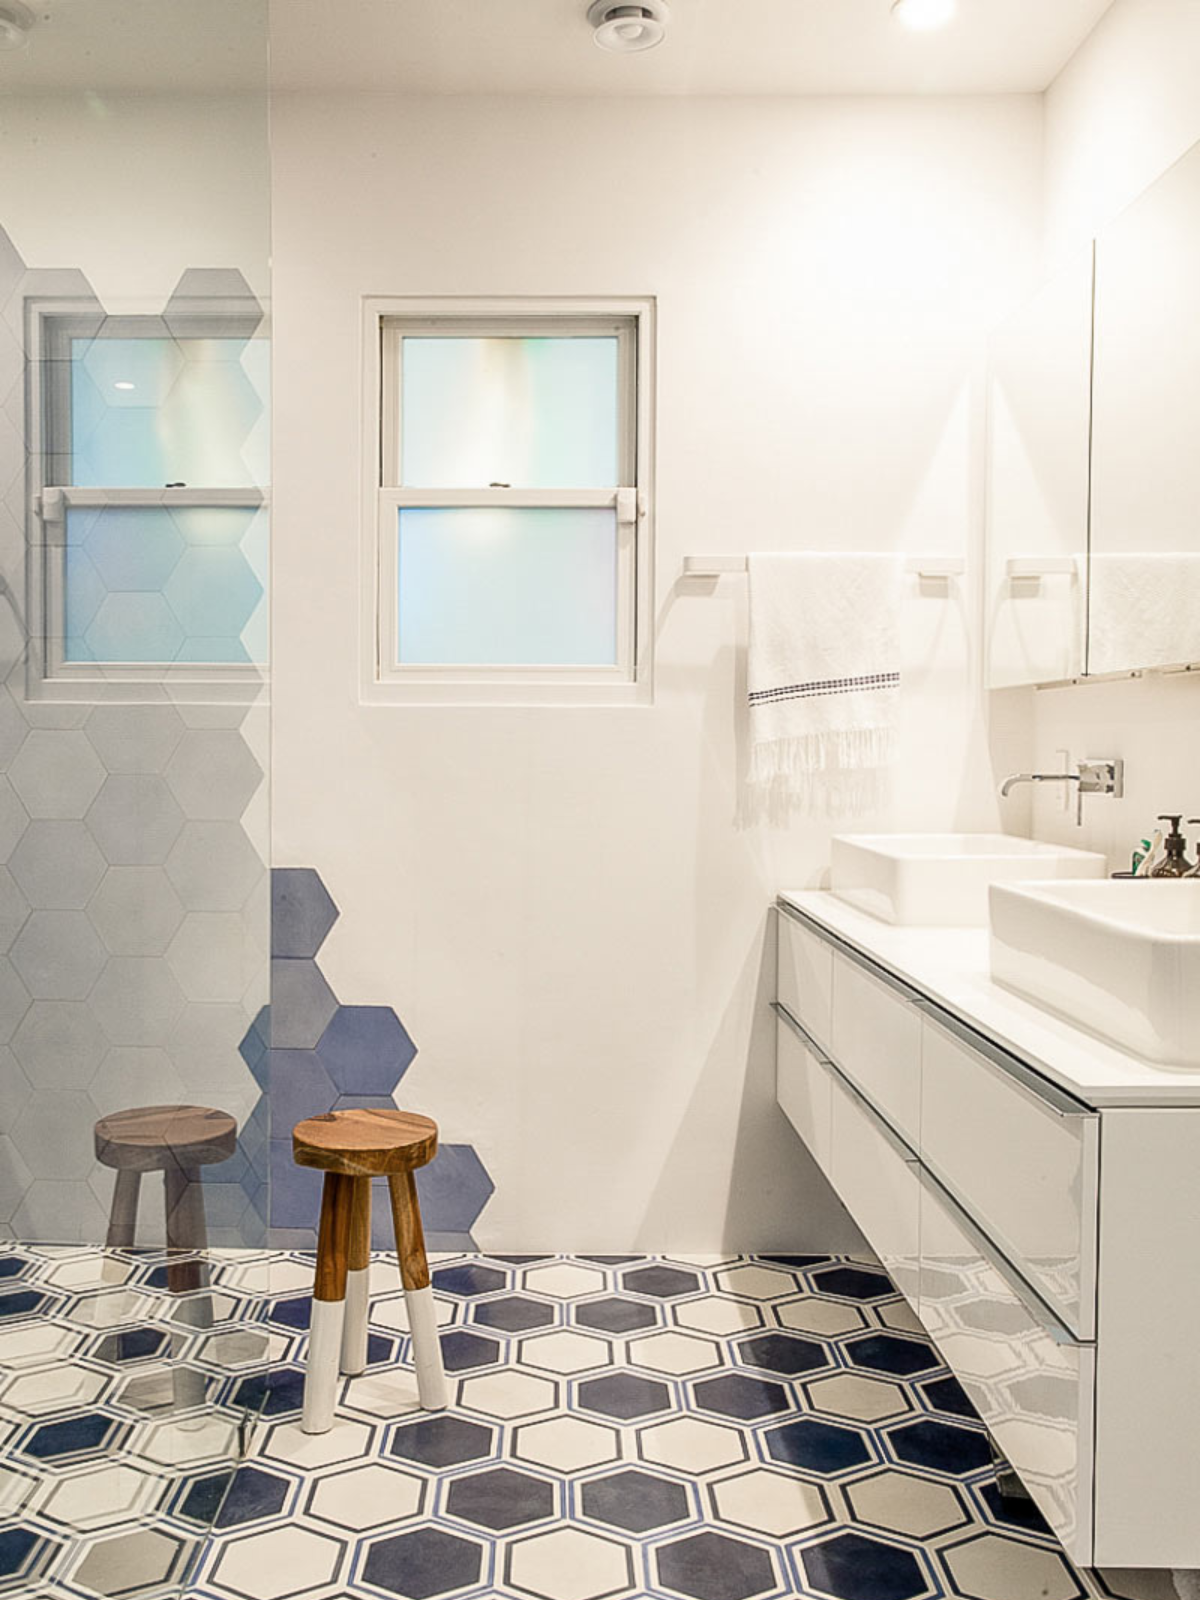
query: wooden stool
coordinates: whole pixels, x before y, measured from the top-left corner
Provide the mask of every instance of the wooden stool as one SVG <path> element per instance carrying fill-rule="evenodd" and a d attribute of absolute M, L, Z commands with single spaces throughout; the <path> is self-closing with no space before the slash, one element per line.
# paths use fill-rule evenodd
<path fill-rule="evenodd" d="M 428 1411 L 446 1408 L 448 1398 L 414 1173 L 436 1156 L 438 1131 L 432 1119 L 398 1110 L 361 1108 L 331 1112 L 302 1121 L 292 1131 L 295 1163 L 324 1171 L 308 1361 L 301 1426 L 308 1434 L 328 1431 L 333 1421 L 338 1373 L 360 1374 L 366 1365 L 369 1282 L 371 1178 L 387 1176 L 401 1279 L 407 1306 L 420 1403 Z"/>
<path fill-rule="evenodd" d="M 186 1105 L 165 1105 L 129 1109 L 99 1119 L 94 1128 L 95 1154 L 101 1163 L 117 1170 L 106 1240 L 108 1249 L 133 1246 L 142 1174 L 157 1171 L 163 1172 L 167 1249 L 192 1254 L 206 1249 L 207 1239 L 203 1194 L 199 1168 L 227 1160 L 236 1148 L 237 1122 L 230 1114 L 210 1108 Z M 175 1293 L 203 1287 L 204 1265 L 198 1259 L 168 1264 L 168 1287 Z"/>

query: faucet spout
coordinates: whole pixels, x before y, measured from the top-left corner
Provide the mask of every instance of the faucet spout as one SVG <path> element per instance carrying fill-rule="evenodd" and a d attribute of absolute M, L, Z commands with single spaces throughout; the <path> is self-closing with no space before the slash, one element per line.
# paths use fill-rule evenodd
<path fill-rule="evenodd" d="M 1026 773 L 1012 775 L 1004 780 L 999 790 L 1001 797 L 1006 797 L 1017 784 L 1052 782 L 1080 783 L 1082 775 L 1078 773 L 1058 773 L 1052 774 Z"/>

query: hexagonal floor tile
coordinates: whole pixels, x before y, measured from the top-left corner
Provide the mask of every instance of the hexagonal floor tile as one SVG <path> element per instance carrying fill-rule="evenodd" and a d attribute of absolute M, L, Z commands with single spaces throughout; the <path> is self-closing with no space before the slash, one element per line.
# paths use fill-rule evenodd
<path fill-rule="evenodd" d="M 119 1449 L 128 1429 L 114 1418 L 99 1412 L 87 1412 L 56 1421 L 43 1423 L 31 1429 L 22 1441 L 21 1449 L 25 1456 L 41 1463 L 57 1467 L 78 1463 Z"/>
<path fill-rule="evenodd" d="M 702 1288 L 698 1276 L 693 1272 L 669 1265 L 657 1263 L 630 1269 L 621 1273 L 621 1286 L 627 1292 L 662 1299 L 673 1299 L 697 1293 Z"/>
<path fill-rule="evenodd" d="M 891 1428 L 884 1435 L 891 1450 L 900 1461 L 928 1470 L 954 1475 L 969 1474 L 990 1464 L 991 1456 L 987 1435 L 981 1429 L 972 1429 L 934 1419 L 923 1419 Z"/>
<path fill-rule="evenodd" d="M 306 1508 L 308 1515 L 357 1532 L 379 1527 L 420 1514 L 425 1507 L 426 1483 L 417 1476 L 386 1464 L 371 1462 L 318 1478 L 311 1488 Z"/>
<path fill-rule="evenodd" d="M 863 1465 L 873 1459 L 873 1452 L 866 1436 L 859 1429 L 830 1424 L 806 1416 L 767 1431 L 762 1438 L 772 1460 L 823 1475 L 832 1476 Z"/>
<path fill-rule="evenodd" d="M 788 1333 L 769 1332 L 739 1340 L 736 1346 L 736 1358 L 744 1364 L 776 1375 L 790 1378 L 828 1366 L 830 1362 L 829 1352 L 823 1344 Z"/>
<path fill-rule="evenodd" d="M 364 1457 L 370 1451 L 376 1430 L 364 1422 L 337 1417 L 331 1429 L 325 1434 L 305 1434 L 297 1421 L 280 1423 L 270 1427 L 259 1450 L 259 1456 L 308 1470 L 314 1470 Z"/>
<path fill-rule="evenodd" d="M 967 1523 L 971 1518 L 955 1487 L 890 1469 L 846 1486 L 845 1495 L 854 1520 L 888 1531 L 907 1535 L 915 1539 L 927 1539 Z"/>
<path fill-rule="evenodd" d="M 1075 1578 L 1063 1556 L 1056 1550 L 1024 1543 L 993 1533 L 983 1533 L 939 1552 L 956 1592 L 973 1600 L 1026 1600 L 1026 1596 L 1035 1595 L 1041 1600 L 1083 1600 L 1085 1592 Z"/>
<path fill-rule="evenodd" d="M 813 1408 L 833 1415 L 864 1422 L 875 1422 L 912 1411 L 912 1403 L 904 1386 L 895 1382 L 858 1373 L 841 1372 L 804 1383 L 804 1392 Z"/>
<path fill-rule="evenodd" d="M 447 1514 L 495 1533 L 508 1531 L 553 1516 L 557 1507 L 554 1483 L 507 1466 L 499 1466 L 457 1476 L 448 1484 L 443 1505 Z"/>
<path fill-rule="evenodd" d="M 491 1417 L 507 1420 L 531 1416 L 554 1409 L 558 1405 L 559 1390 L 556 1382 L 518 1371 L 508 1369 L 463 1379 L 459 1385 L 459 1402 L 462 1406 Z"/>
<path fill-rule="evenodd" d="M 799 1286 L 796 1275 L 791 1271 L 758 1263 L 748 1263 L 715 1272 L 716 1281 L 723 1292 L 754 1301 L 769 1301 L 795 1295 Z"/>
<path fill-rule="evenodd" d="M 630 1549 L 617 1541 L 569 1527 L 515 1541 L 507 1550 L 505 1578 L 510 1585 L 540 1600 L 594 1600 L 621 1592 L 633 1583 L 633 1563 Z"/>
<path fill-rule="evenodd" d="M 557 1312 L 551 1304 L 520 1295 L 511 1295 L 479 1302 L 470 1308 L 470 1318 L 473 1323 L 501 1332 L 516 1333 L 546 1326 L 554 1322 Z"/>
<path fill-rule="evenodd" d="M 747 1422 L 778 1414 L 791 1409 L 792 1402 L 782 1384 L 743 1373 L 728 1373 L 692 1383 L 692 1392 L 698 1409 Z"/>
<path fill-rule="evenodd" d="M 224 1542 L 211 1573 L 210 1582 L 229 1593 L 251 1597 L 255 1600 L 282 1600 L 286 1596 L 300 1595 L 331 1582 L 336 1574 L 345 1550 L 343 1541 L 299 1527 L 289 1526 L 251 1534 Z"/>
<path fill-rule="evenodd" d="M 574 1299 L 598 1292 L 605 1287 L 605 1276 L 602 1270 L 570 1262 L 555 1261 L 525 1269 L 523 1276 L 523 1287 L 540 1295 L 561 1299 Z"/>
<path fill-rule="evenodd" d="M 178 1515 L 207 1527 L 224 1530 L 274 1518 L 282 1513 L 296 1486 L 293 1479 L 258 1465 L 243 1465 L 234 1469 L 205 1474 L 193 1479 L 177 1499 L 176 1510 Z"/>
<path fill-rule="evenodd" d="M 829 1338 L 859 1330 L 867 1325 L 867 1317 L 857 1306 L 807 1297 L 799 1300 L 774 1304 L 771 1309 L 774 1319 L 785 1328 Z"/>
<path fill-rule="evenodd" d="M 636 1469 L 626 1470 L 587 1481 L 580 1488 L 580 1503 L 584 1516 L 627 1532 L 642 1534 L 689 1519 L 694 1514 L 689 1493 L 685 1485 Z"/>
<path fill-rule="evenodd" d="M 0 1396 L 5 1407 L 22 1415 L 37 1416 L 86 1407 L 98 1400 L 104 1392 L 110 1380 L 102 1375 L 74 1365 L 18 1374 L 8 1383 Z"/>
<path fill-rule="evenodd" d="M 130 1465 L 114 1464 L 66 1477 L 56 1484 L 42 1503 L 38 1514 L 78 1530 L 87 1531 L 134 1519 L 150 1510 L 163 1495 L 165 1485 L 161 1478 Z"/>
<path fill-rule="evenodd" d="M 617 1296 L 610 1296 L 574 1304 L 571 1308 L 572 1319 L 579 1325 L 615 1334 L 654 1327 L 659 1321 L 659 1313 L 655 1306 Z"/>
<path fill-rule="evenodd" d="M 362 1581 L 380 1590 L 412 1600 L 427 1600 L 478 1584 L 483 1570 L 484 1550 L 478 1541 L 437 1528 L 422 1528 L 374 1541 L 367 1545 L 361 1571 Z"/>
<path fill-rule="evenodd" d="M 671 1392 L 665 1383 L 633 1373 L 613 1372 L 600 1377 L 584 1380 L 578 1383 L 575 1390 L 576 1405 L 581 1409 L 626 1422 L 669 1410 L 672 1404 Z"/>
<path fill-rule="evenodd" d="M 476 1263 L 464 1263 L 434 1270 L 432 1274 L 432 1284 L 437 1293 L 468 1298 L 496 1293 L 507 1286 L 507 1275 L 503 1270 Z"/>
<path fill-rule="evenodd" d="M 38 1321 L 0 1329 L 0 1366 L 7 1368 L 19 1368 L 64 1363 L 81 1342 L 81 1336 L 74 1330 L 50 1322 Z"/>
<path fill-rule="evenodd" d="M 193 1547 L 192 1542 L 161 1529 L 153 1528 L 117 1535 L 91 1545 L 73 1575 L 73 1584 L 84 1591 L 112 1597 L 136 1596 L 183 1578 Z"/>
<path fill-rule="evenodd" d="M 681 1376 L 697 1373 L 724 1364 L 720 1347 L 714 1340 L 668 1330 L 629 1341 L 628 1352 L 630 1363 L 660 1373 Z"/>
<path fill-rule="evenodd" d="M 715 1515 L 723 1521 L 775 1538 L 790 1538 L 828 1522 L 831 1517 L 829 1500 L 820 1487 L 788 1474 L 759 1467 L 710 1484 L 709 1495 Z"/>
<path fill-rule="evenodd" d="M 391 1455 L 435 1468 L 442 1468 L 492 1456 L 494 1449 L 494 1431 L 488 1426 L 447 1414 L 423 1418 L 397 1427 L 390 1440 L 389 1448 Z"/>
<path fill-rule="evenodd" d="M 805 1547 L 797 1553 L 806 1581 L 817 1594 L 832 1596 L 837 1600 L 912 1600 L 931 1592 L 932 1586 L 917 1557 L 909 1550 L 853 1532 L 844 1532 Z"/>
<path fill-rule="evenodd" d="M 571 1416 L 564 1416 L 518 1427 L 514 1436 L 513 1453 L 516 1458 L 561 1472 L 573 1472 L 620 1460 L 620 1441 L 617 1429 Z"/>
<path fill-rule="evenodd" d="M 563 1329 L 520 1340 L 518 1360 L 524 1365 L 566 1376 L 609 1365 L 612 1359 L 612 1345 L 607 1339 Z"/>
<path fill-rule="evenodd" d="M 746 1459 L 747 1453 L 743 1432 L 723 1425 L 688 1417 L 682 1417 L 641 1429 L 638 1435 L 638 1451 L 643 1460 L 689 1474 L 700 1474 L 739 1464 Z"/>
<path fill-rule="evenodd" d="M 769 1550 L 711 1530 L 659 1545 L 654 1557 L 660 1585 L 678 1594 L 700 1600 L 746 1600 L 774 1589 L 778 1582 L 774 1560 Z"/>
<path fill-rule="evenodd" d="M 924 1337 L 928 1337 L 926 1330 L 907 1301 L 900 1299 L 874 1306 L 874 1315 L 882 1325 L 894 1331 L 911 1333 Z M 961 1317 L 966 1308 L 958 1307 L 955 1314 Z M 1019 1318 L 1023 1313 L 1018 1310 L 1017 1314 Z"/>
<path fill-rule="evenodd" d="M 894 1286 L 884 1273 L 849 1264 L 842 1264 L 811 1273 L 811 1281 L 820 1293 L 861 1301 L 868 1301 L 889 1298 L 897 1294 Z"/>
<path fill-rule="evenodd" d="M 741 1301 L 726 1295 L 705 1295 L 676 1303 L 670 1307 L 671 1320 L 680 1328 L 725 1337 L 747 1330 L 761 1328 L 764 1323 L 764 1314 L 760 1306 L 750 1301 Z"/>
<path fill-rule="evenodd" d="M 935 1349 L 926 1341 L 885 1333 L 849 1340 L 845 1347 L 846 1356 L 854 1366 L 898 1376 L 910 1376 L 937 1368 L 943 1364 Z"/>

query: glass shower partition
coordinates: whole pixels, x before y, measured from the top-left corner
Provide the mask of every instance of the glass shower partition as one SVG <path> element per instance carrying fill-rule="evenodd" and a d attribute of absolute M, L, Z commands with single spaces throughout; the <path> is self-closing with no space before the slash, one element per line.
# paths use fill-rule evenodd
<path fill-rule="evenodd" d="M 196 6 L 191 0 L 94 0 L 85 8 L 15 12 L 20 26 L 0 60 L 0 1082 L 0 1593 L 160 1595 L 185 1591 L 211 1528 L 235 1521 L 253 1427 L 286 1338 L 259 1317 L 267 1290 L 269 854 L 268 550 L 269 208 L 266 0 Z"/>

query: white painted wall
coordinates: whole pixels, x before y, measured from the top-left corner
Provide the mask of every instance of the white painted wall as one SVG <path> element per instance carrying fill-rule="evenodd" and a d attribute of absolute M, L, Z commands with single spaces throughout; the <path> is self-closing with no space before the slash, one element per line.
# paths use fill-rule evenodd
<path fill-rule="evenodd" d="M 0 220 L 25 261 L 34 268 L 80 267 L 109 311 L 158 311 L 186 268 L 200 265 L 239 268 L 265 304 L 269 290 L 270 214 L 266 83 L 260 92 L 172 95 L 68 90 L 0 94 Z"/>
<path fill-rule="evenodd" d="M 342 910 L 321 962 L 343 1001 L 394 1004 L 421 1049 L 404 1083 L 409 1103 L 438 1117 L 446 1139 L 475 1142 L 498 1187 L 475 1233 L 485 1248 L 693 1249 L 834 1247 L 853 1236 L 774 1104 L 768 905 L 779 886 L 816 884 L 827 862 L 828 823 L 799 818 L 779 827 L 739 818 L 744 741 L 745 580 L 687 588 L 677 582 L 684 554 L 764 549 L 979 550 L 983 335 L 1032 282 L 1040 248 L 1040 100 L 597 101 L 277 95 L 272 114 L 276 349 L 273 795 L 275 863 L 316 865 Z M 403 294 L 655 294 L 659 309 L 656 699 L 649 710 L 365 707 L 357 702 L 360 296 Z M 919 596 L 907 606 L 903 757 L 892 809 L 862 825 L 987 827 L 996 818 L 975 654 L 978 595 Z"/>
<path fill-rule="evenodd" d="M 1200 137 L 1200 4 L 1195 0 L 1118 0 L 1045 96 L 1046 247 L 1052 259 L 1097 233 Z M 1164 810 L 1200 815 L 1200 684 L 1193 677 L 1151 678 L 1030 693 L 1034 761 L 1054 763 L 1057 751 L 1068 750 L 1073 759 L 1091 754 L 1124 756 L 1128 791 L 1123 801 L 1085 800 L 1085 828 L 1075 828 L 1073 811 L 1063 812 L 1053 792 L 1041 791 L 1033 799 L 1034 834 L 1108 851 L 1112 870 L 1128 868 L 1131 849 Z"/>

